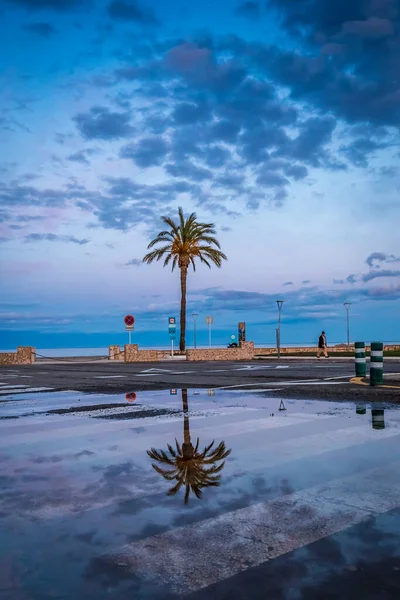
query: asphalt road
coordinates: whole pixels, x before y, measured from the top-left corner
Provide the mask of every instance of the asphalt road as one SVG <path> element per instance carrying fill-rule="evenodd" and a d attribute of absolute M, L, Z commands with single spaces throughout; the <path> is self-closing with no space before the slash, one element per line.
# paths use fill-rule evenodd
<path fill-rule="evenodd" d="M 341 400 L 400 401 L 400 358 L 385 361 L 385 387 L 371 388 L 367 382 L 355 381 L 354 360 L 339 359 L 301 360 L 289 359 L 242 362 L 198 362 L 172 361 L 147 364 L 130 364 L 86 359 L 84 363 L 74 360 L 39 362 L 33 365 L 0 367 L 0 399 L 11 393 L 15 394 L 37 390 L 50 391 L 62 391 L 69 390 L 110 394 L 134 391 L 155 390 L 176 388 L 257 389 L 287 397 Z"/>

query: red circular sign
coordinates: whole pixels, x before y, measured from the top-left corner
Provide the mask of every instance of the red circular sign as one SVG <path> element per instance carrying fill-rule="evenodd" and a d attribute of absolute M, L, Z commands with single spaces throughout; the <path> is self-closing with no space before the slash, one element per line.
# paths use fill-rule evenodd
<path fill-rule="evenodd" d="M 126 315 L 124 319 L 124 321 L 125 325 L 130 326 L 132 326 L 134 324 L 135 320 L 133 315 Z"/>
<path fill-rule="evenodd" d="M 136 399 L 136 394 L 135 392 L 131 392 L 126 394 L 126 400 L 129 402 L 134 402 Z"/>

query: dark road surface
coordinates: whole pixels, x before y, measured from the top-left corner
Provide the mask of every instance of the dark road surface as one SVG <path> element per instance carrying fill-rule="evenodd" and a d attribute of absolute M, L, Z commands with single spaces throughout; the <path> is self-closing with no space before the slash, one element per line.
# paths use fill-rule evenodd
<path fill-rule="evenodd" d="M 385 383 L 387 387 L 376 389 L 350 380 L 354 378 L 354 361 L 340 359 L 300 360 L 292 359 L 270 360 L 265 361 L 196 363 L 177 360 L 150 364 L 129 364 L 95 360 L 83 362 L 57 361 L 39 362 L 33 365 L 6 367 L 0 368 L 0 398 L 7 394 L 7 389 L 21 391 L 25 389 L 48 388 L 59 391 L 68 390 L 103 393 L 116 393 L 186 387 L 190 388 L 261 389 L 270 390 L 271 394 L 284 392 L 287 397 L 345 400 L 358 399 L 395 401 L 400 399 L 400 358 L 385 361 Z"/>
<path fill-rule="evenodd" d="M 272 361 L 267 363 L 160 363 L 155 370 L 153 365 L 95 364 L 37 364 L 31 367 L 2 368 L 0 377 L 0 600 L 293 600 L 398 600 L 400 596 L 400 404 L 388 401 L 399 399 L 399 363 L 387 363 L 387 378 L 394 387 L 374 389 L 351 382 L 353 364 L 341 361 L 321 363 Z M 179 390 L 189 380 L 193 388 Z M 151 386 L 165 389 L 140 391 Z"/>

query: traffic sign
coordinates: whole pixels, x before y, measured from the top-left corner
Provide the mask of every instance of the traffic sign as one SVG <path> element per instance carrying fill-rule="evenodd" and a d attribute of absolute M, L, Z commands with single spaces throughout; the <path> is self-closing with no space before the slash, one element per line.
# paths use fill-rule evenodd
<path fill-rule="evenodd" d="M 177 389 L 171 389 L 170 391 L 170 395 L 177 395 Z"/>
<path fill-rule="evenodd" d="M 231 340 L 235 340 L 236 338 L 236 336 L 235 335 L 231 335 Z"/>
<path fill-rule="evenodd" d="M 124 317 L 124 322 L 126 326 L 133 326 L 135 321 L 135 319 L 133 315 L 132 315 L 129 314 Z"/>
<path fill-rule="evenodd" d="M 136 400 L 136 396 L 137 397 L 135 392 L 131 392 L 126 394 L 126 400 L 129 402 L 134 402 Z"/>
<path fill-rule="evenodd" d="M 169 320 L 169 325 L 175 325 L 176 321 L 175 317 L 170 317 Z"/>
<path fill-rule="evenodd" d="M 207 316 L 206 319 L 206 324 L 211 325 L 213 324 L 214 320 L 213 316 Z"/>

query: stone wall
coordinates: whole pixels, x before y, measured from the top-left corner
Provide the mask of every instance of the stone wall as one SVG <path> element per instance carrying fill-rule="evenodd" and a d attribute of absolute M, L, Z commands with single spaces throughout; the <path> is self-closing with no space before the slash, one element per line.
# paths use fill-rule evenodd
<path fill-rule="evenodd" d="M 314 347 L 281 347 L 281 355 L 287 354 L 296 353 L 308 354 L 316 352 L 317 345 Z M 255 356 L 260 356 L 277 355 L 277 348 L 255 348 Z M 345 352 L 348 350 L 347 344 L 339 344 L 334 346 L 328 346 L 328 352 L 331 354 Z M 400 351 L 400 345 L 384 345 L 384 351 Z M 355 350 L 354 345 L 350 344 L 350 352 L 354 353 Z M 366 344 L 366 353 L 370 352 L 370 346 Z"/>
<path fill-rule="evenodd" d="M 124 358 L 125 362 L 158 362 L 158 355 L 157 350 L 139 350 L 138 345 L 136 344 L 128 344 L 124 346 Z"/>
<path fill-rule="evenodd" d="M 10 353 L 0 353 L 0 364 L 8 365 L 13 364 L 33 364 L 36 360 L 36 349 L 32 347 L 28 347 L 18 346 L 16 352 Z"/>
<path fill-rule="evenodd" d="M 109 346 L 109 360 L 124 360 L 125 356 L 124 350 L 121 350 L 120 346 L 118 345 L 111 345 L 113 346 Z"/>
<path fill-rule="evenodd" d="M 229 361 L 252 360 L 254 356 L 254 342 L 243 342 L 239 348 L 233 348 L 217 349 L 219 348 L 188 350 L 186 352 L 186 361 Z"/>

